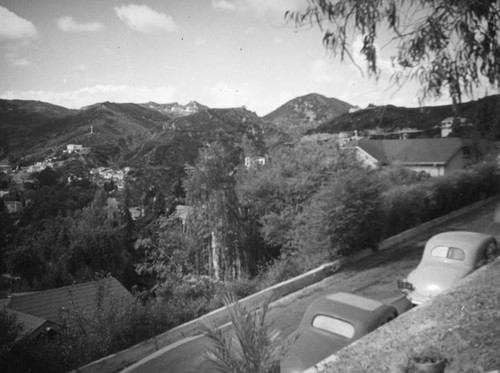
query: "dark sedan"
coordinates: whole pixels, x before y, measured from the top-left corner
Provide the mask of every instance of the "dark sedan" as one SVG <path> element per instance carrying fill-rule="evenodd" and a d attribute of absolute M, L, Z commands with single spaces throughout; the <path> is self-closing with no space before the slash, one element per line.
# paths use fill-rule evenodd
<path fill-rule="evenodd" d="M 377 328 L 381 325 L 395 318 L 398 314 L 398 310 L 393 306 L 371 299 L 348 293 L 341 292 L 318 298 L 307 308 L 297 332 L 299 337 L 292 345 L 281 362 L 281 373 L 288 373 L 301 372 L 321 361 L 352 342 Z"/>

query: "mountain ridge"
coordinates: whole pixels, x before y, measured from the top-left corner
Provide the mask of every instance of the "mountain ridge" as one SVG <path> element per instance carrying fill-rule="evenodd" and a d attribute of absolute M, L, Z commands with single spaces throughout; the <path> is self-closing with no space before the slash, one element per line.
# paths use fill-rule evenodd
<path fill-rule="evenodd" d="M 320 94 L 315 93 L 311 93 L 306 95 L 297 97 L 288 101 L 267 115 L 263 116 L 265 120 L 273 123 L 283 130 L 289 132 L 301 134 L 316 127 L 321 124 L 349 111 L 354 106 L 350 104 L 335 98 L 329 98 Z"/>

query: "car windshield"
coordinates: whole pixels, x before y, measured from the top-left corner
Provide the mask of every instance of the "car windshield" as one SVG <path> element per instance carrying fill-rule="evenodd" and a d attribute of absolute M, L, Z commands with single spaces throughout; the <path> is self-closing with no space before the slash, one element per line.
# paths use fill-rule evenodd
<path fill-rule="evenodd" d="M 462 249 L 454 247 L 440 246 L 438 246 L 433 248 L 431 252 L 431 256 L 435 258 L 444 258 L 451 259 L 459 261 L 463 261 L 465 258 L 465 253 Z"/>
<path fill-rule="evenodd" d="M 355 332 L 354 326 L 347 322 L 330 316 L 322 315 L 317 315 L 313 320 L 312 325 L 313 327 L 330 332 L 336 334 L 340 335 L 349 339 L 353 337 Z"/>

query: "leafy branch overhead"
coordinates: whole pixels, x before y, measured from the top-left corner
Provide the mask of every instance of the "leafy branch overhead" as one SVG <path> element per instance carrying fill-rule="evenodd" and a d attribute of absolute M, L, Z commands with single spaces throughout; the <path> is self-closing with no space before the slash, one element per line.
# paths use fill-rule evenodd
<path fill-rule="evenodd" d="M 351 62 L 355 62 L 351 52 L 350 40 L 358 35 L 362 35 L 362 47 L 360 52 L 366 60 L 368 74 L 378 77 L 380 72 L 378 42 L 385 43 L 396 47 L 391 59 L 394 70 L 393 79 L 398 85 L 410 79 L 416 79 L 421 87 L 420 99 L 437 98 L 447 89 L 454 103 L 460 102 L 464 94 L 470 96 L 474 88 L 486 81 L 497 88 L 500 81 L 500 47 L 499 43 L 500 23 L 500 3 L 494 0 L 385 0 L 309 0 L 306 10 L 285 12 L 285 19 L 299 26 L 309 24 L 318 25 L 323 32 L 323 44 L 335 55 L 339 54 L 342 61 L 347 57 Z"/>

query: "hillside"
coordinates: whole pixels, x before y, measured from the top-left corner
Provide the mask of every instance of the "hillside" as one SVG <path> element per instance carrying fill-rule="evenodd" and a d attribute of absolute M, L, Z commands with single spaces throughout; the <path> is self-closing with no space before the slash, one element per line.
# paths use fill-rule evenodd
<path fill-rule="evenodd" d="M 186 105 L 149 103 L 145 104 L 122 104 L 107 102 L 99 103 L 77 110 L 71 110 L 41 102 L 0 100 L 0 128 L 2 133 L 0 145 L 1 159 L 13 157 L 26 166 L 55 153 L 61 153 L 68 143 L 79 144 L 92 149 L 91 153 L 85 156 L 87 163 L 94 167 L 101 166 L 124 167 L 128 166 L 135 169 L 136 190 L 147 190 L 151 184 L 167 191 L 174 184 L 178 184 L 184 175 L 184 168 L 186 164 L 192 165 L 195 161 L 200 147 L 217 139 L 233 144 L 239 145 L 244 135 L 258 148 L 257 153 L 263 153 L 263 129 L 271 127 L 255 114 L 242 108 L 218 109 L 210 109 L 196 102 L 191 102 Z"/>
<path fill-rule="evenodd" d="M 153 110 L 149 110 L 137 104 L 118 104 L 106 102 L 97 104 L 78 110 L 71 110 L 49 104 L 15 100 L 15 101 L 0 100 L 0 108 L 3 149 L 2 157 L 13 156 L 20 158 L 28 156 L 35 158 L 42 158 L 46 155 L 70 143 L 77 143 L 95 148 L 101 161 L 118 160 L 123 152 L 132 150 L 142 142 L 160 131 L 162 127 L 171 117 Z"/>
<path fill-rule="evenodd" d="M 498 139 L 500 135 L 500 95 L 493 95 L 474 101 L 459 104 L 455 114 L 452 105 L 440 106 L 431 106 L 416 108 L 399 107 L 390 105 L 378 107 L 374 106 L 352 113 L 345 113 L 322 124 L 307 133 L 335 133 L 356 130 L 361 131 L 379 128 L 388 131 L 396 131 L 408 128 L 412 128 L 424 131 L 423 136 L 431 136 L 436 132 L 436 128 L 443 119 L 454 116 L 466 118 L 474 125 L 474 129 L 480 132 L 482 136 Z"/>
<path fill-rule="evenodd" d="M 180 117 L 190 115 L 198 112 L 209 108 L 195 101 L 191 101 L 185 105 L 178 104 L 177 102 L 173 103 L 165 104 L 159 104 L 154 102 L 150 102 L 141 105 L 144 107 L 155 110 L 173 117 Z"/>
<path fill-rule="evenodd" d="M 348 112 L 352 105 L 334 98 L 328 98 L 319 94 L 309 94 L 304 96 L 298 97 L 287 102 L 272 112 L 264 116 L 263 119 L 273 123 L 286 132 L 292 131 L 293 132 L 297 131 L 303 133 L 307 130 L 315 128 L 321 124 L 327 122 L 340 115 Z"/>
<path fill-rule="evenodd" d="M 252 139 L 254 144 L 263 144 L 263 131 L 264 123 L 258 116 L 251 112 L 240 108 L 231 109 L 207 109 L 194 114 L 174 119 L 165 124 L 162 131 L 143 143 L 137 150 L 127 153 L 123 160 L 123 164 L 134 168 L 140 169 L 141 181 L 146 180 L 150 183 L 158 185 L 170 185 L 184 175 L 184 165 L 193 165 L 198 155 L 198 151 L 200 147 L 213 141 L 218 140 L 234 144 L 239 144 L 244 136 Z"/>
<path fill-rule="evenodd" d="M 55 133 L 64 130 L 65 124 L 65 119 L 69 118 L 77 113 L 77 111 L 54 105 L 47 103 L 37 101 L 5 100 L 0 100 L 0 158 L 6 157 L 13 154 L 22 154 L 28 151 L 36 150 L 40 145 L 45 143 L 53 138 Z"/>

